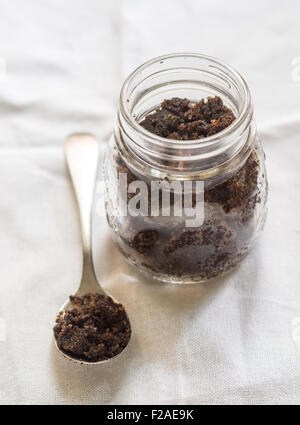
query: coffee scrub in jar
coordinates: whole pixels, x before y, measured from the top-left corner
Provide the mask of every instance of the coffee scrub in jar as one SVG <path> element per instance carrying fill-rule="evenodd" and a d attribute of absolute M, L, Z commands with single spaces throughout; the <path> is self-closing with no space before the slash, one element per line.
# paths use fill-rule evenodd
<path fill-rule="evenodd" d="M 267 184 L 264 153 L 256 131 L 251 95 L 246 83 L 237 71 L 218 60 L 204 55 L 183 53 L 159 57 L 144 64 L 131 73 L 124 83 L 121 91 L 114 134 L 109 143 L 105 158 L 106 200 L 107 218 L 116 242 L 126 259 L 142 271 L 159 280 L 176 283 L 198 283 L 223 274 L 237 266 L 250 250 L 263 227 L 266 218 Z"/>

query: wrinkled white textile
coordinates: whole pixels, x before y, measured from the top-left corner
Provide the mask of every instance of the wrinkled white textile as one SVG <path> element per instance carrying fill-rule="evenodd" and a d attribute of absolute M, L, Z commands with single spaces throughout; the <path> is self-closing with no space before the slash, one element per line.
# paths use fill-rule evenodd
<path fill-rule="evenodd" d="M 0 274 L 0 404 L 138 404 L 143 403 L 300 404 L 300 178 L 300 44 L 300 3 L 296 0 L 285 2 L 271 0 L 246 2 L 235 1 L 119 0 L 105 2 L 76 0 L 10 1 L 0 0 Z M 112 242 L 102 210 L 101 194 L 99 190 L 94 211 L 93 241 L 96 270 L 105 288 L 126 306 L 133 328 L 132 340 L 126 351 L 108 365 L 91 368 L 72 364 L 56 353 L 52 339 L 52 327 L 56 311 L 79 282 L 81 270 L 81 250 L 78 220 L 73 194 L 64 164 L 62 145 L 66 134 L 78 131 L 94 132 L 104 144 L 113 127 L 114 111 L 122 81 L 133 68 L 149 58 L 174 51 L 197 51 L 215 56 L 236 67 L 248 81 L 254 100 L 256 119 L 266 153 L 269 182 L 269 213 L 264 231 L 254 250 L 234 273 L 205 285 L 181 287 L 148 281 L 127 265 Z"/>

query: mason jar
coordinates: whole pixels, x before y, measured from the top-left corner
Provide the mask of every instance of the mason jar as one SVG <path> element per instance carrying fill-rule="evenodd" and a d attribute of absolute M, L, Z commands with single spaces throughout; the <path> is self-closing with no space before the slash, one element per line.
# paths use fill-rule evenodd
<path fill-rule="evenodd" d="M 162 281 L 177 283 L 198 283 L 223 274 L 237 266 L 251 249 L 265 222 L 267 199 L 267 183 L 265 167 L 265 157 L 255 126 L 252 101 L 246 82 L 235 69 L 214 58 L 199 54 L 183 53 L 158 57 L 140 66 L 128 76 L 121 89 L 114 134 L 110 140 L 105 158 L 106 202 L 107 219 L 112 231 L 114 239 L 126 259 L 140 270 Z M 193 102 L 215 96 L 220 97 L 225 105 L 233 111 L 235 119 L 228 127 L 216 134 L 196 140 L 173 140 L 151 133 L 139 124 L 147 116 L 157 110 L 164 99 L 186 98 Z M 185 200 L 189 201 L 185 209 Z"/>

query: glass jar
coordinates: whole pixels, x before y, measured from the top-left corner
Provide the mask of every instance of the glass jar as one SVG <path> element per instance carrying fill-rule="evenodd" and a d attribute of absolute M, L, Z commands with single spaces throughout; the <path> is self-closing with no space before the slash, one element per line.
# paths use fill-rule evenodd
<path fill-rule="evenodd" d="M 129 75 L 122 87 L 114 134 L 110 140 L 105 159 L 106 201 L 107 218 L 116 242 L 127 260 L 154 278 L 164 281 L 178 283 L 189 283 L 202 282 L 231 270 L 245 257 L 263 227 L 266 215 L 267 187 L 264 155 L 254 122 L 252 100 L 246 83 L 237 71 L 214 58 L 198 54 L 174 54 L 156 58 L 142 65 Z M 163 100 L 175 97 L 187 98 L 195 102 L 210 96 L 219 96 L 234 113 L 236 118 L 229 126 L 217 134 L 197 140 L 174 140 L 163 138 L 149 132 L 139 124 L 144 117 L 158 108 Z M 178 213 L 174 205 L 183 205 L 188 194 L 192 194 L 192 207 L 201 206 L 204 215 L 197 225 L 186 225 L 192 209 Z M 160 183 L 159 206 L 152 211 L 153 192 L 152 183 Z M 171 208 L 165 210 L 162 201 L 164 194 L 164 183 L 171 185 L 166 190 L 170 192 Z M 182 198 L 177 197 L 186 184 L 188 192 L 182 191 Z M 136 208 L 129 208 L 134 197 L 139 198 L 134 200 Z"/>

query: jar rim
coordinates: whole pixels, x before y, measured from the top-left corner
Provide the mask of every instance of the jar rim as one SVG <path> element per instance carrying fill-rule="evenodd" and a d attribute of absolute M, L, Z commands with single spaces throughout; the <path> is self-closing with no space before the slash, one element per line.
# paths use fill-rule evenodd
<path fill-rule="evenodd" d="M 246 82 L 239 72 L 233 67 L 219 60 L 212 56 L 198 53 L 186 52 L 173 53 L 156 57 L 144 63 L 131 72 L 123 83 L 120 94 L 120 111 L 127 124 L 147 139 L 151 140 L 151 144 L 160 146 L 163 145 L 175 148 L 180 146 L 181 149 L 189 149 L 201 145 L 201 147 L 212 146 L 214 142 L 218 142 L 221 137 L 225 137 L 236 131 L 247 119 L 251 122 L 252 116 L 252 101 L 250 92 Z M 236 119 L 227 127 L 218 133 L 200 139 L 190 140 L 184 140 L 168 139 L 157 135 L 147 130 L 139 124 L 130 111 L 127 91 L 130 83 L 138 74 L 149 66 L 159 62 L 174 58 L 186 57 L 202 59 L 210 62 L 215 65 L 218 65 L 225 69 L 238 85 L 242 98 L 242 104 L 241 109 L 238 113 Z"/>

